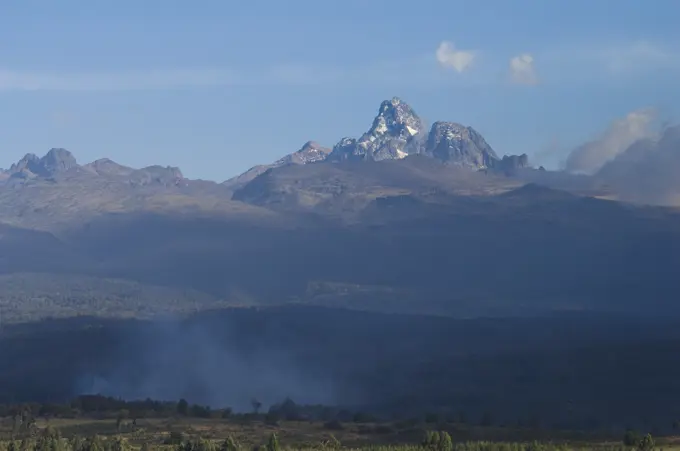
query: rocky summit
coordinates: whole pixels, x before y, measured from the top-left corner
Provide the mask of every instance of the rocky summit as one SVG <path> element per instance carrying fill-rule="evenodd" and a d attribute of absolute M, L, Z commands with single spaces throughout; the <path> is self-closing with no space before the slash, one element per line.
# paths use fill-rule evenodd
<path fill-rule="evenodd" d="M 278 160 L 274 164 L 274 166 L 279 166 L 289 164 L 308 164 L 323 161 L 327 158 L 331 151 L 331 149 L 324 147 L 314 141 L 306 142 L 301 149 Z"/>
<path fill-rule="evenodd" d="M 397 97 L 382 102 L 369 130 L 358 138 L 344 137 L 331 150 L 313 141 L 306 143 L 300 150 L 287 155 L 271 164 L 256 166 L 245 173 L 224 182 L 231 187 L 236 189 L 270 169 L 291 165 L 302 165 L 321 162 L 401 160 L 411 155 L 423 155 L 445 163 L 473 170 L 493 170 L 506 173 L 529 165 L 527 155 L 513 155 L 500 158 L 480 134 L 471 127 L 452 122 L 439 121 L 435 122 L 428 133 L 422 120 L 409 105 Z"/>
<path fill-rule="evenodd" d="M 434 123 L 429 134 L 424 153 L 439 160 L 474 169 L 486 169 L 494 166 L 495 161 L 499 160 L 498 156 L 481 135 L 472 128 L 451 122 L 440 122 Z"/>
<path fill-rule="evenodd" d="M 130 185 L 140 185 L 159 184 L 168 185 L 175 184 L 184 178 L 179 168 L 169 166 L 165 167 L 156 165 L 139 169 L 135 169 L 124 166 L 105 158 L 80 166 L 71 151 L 61 148 L 51 148 L 42 158 L 32 153 L 26 155 L 7 170 L 0 170 L 0 181 L 7 183 L 21 184 L 33 181 L 50 180 L 59 180 L 71 176 L 79 176 L 82 183 L 82 177 L 95 177 L 118 180 Z"/>
<path fill-rule="evenodd" d="M 6 176 L 16 178 L 50 177 L 78 166 L 75 158 L 68 150 L 60 148 L 53 148 L 47 152 L 46 156 L 40 157 L 31 153 L 26 155 L 16 163 L 11 166 L 9 170 L 4 171 Z"/>
<path fill-rule="evenodd" d="M 389 159 L 400 159 L 414 153 L 419 153 L 419 138 L 423 135 L 424 129 L 423 122 L 410 106 L 397 97 L 381 102 L 378 114 L 375 118 L 370 129 L 357 140 L 345 138 L 338 143 L 329 157 L 330 160 L 360 159 L 377 161 Z"/>
<path fill-rule="evenodd" d="M 452 122 L 444 122 L 440 121 L 434 123 L 429 134 L 424 150 L 425 154 L 441 161 L 475 170 L 496 170 L 502 172 L 510 172 L 530 166 L 527 154 L 519 155 L 505 155 L 501 159 L 480 134 L 471 127 Z"/>

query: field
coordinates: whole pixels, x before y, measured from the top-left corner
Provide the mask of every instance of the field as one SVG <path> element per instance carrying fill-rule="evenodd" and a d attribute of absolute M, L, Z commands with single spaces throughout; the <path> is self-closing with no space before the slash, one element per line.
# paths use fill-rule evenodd
<path fill-rule="evenodd" d="M 76 449 L 87 451 L 97 448 L 84 445 L 74 446 L 81 439 L 85 444 L 94 437 L 101 441 L 104 449 L 170 449 L 197 449 L 197 443 L 204 443 L 199 449 L 225 450 L 230 442 L 240 449 L 271 451 L 271 438 L 275 436 L 280 449 L 433 449 L 437 451 L 457 450 L 462 451 L 535 451 L 599 449 L 603 451 L 631 449 L 650 451 L 648 445 L 624 446 L 622 441 L 615 438 L 575 432 L 534 430 L 511 427 L 488 427 L 451 423 L 430 423 L 419 421 L 349 423 L 310 421 L 281 421 L 271 422 L 253 415 L 236 415 L 231 418 L 200 418 L 180 417 L 127 419 L 96 417 L 62 418 L 36 418 L 29 429 L 17 434 L 15 417 L 6 417 L 0 420 L 0 449 L 35 450 L 55 450 L 55 446 L 45 446 L 45 437 L 57 437 L 63 451 Z M 653 449 L 680 450 L 680 443 L 673 437 L 655 438 Z M 451 439 L 450 446 L 443 443 L 423 444 L 429 432 L 438 438 L 442 433 Z"/>

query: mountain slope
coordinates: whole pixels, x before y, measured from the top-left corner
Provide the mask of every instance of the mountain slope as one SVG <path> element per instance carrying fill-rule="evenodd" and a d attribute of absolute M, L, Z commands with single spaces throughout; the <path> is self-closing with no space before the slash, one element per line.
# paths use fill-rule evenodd
<path fill-rule="evenodd" d="M 233 199 L 255 205 L 296 210 L 300 208 L 304 210 L 312 208 L 331 209 L 360 207 L 376 197 L 407 194 L 427 194 L 438 191 L 461 195 L 483 195 L 499 193 L 522 184 L 518 181 L 497 175 L 470 171 L 464 168 L 447 166 L 435 160 L 419 155 L 402 160 L 366 161 L 323 162 L 312 165 L 282 167 L 269 170 L 234 192 Z"/>
<path fill-rule="evenodd" d="M 185 179 L 178 168 L 157 166 L 135 169 L 120 165 L 106 158 L 80 166 L 71 153 L 63 149 L 52 149 L 42 158 L 29 154 L 5 171 L 0 172 L 0 222 L 18 226 L 57 231 L 78 225 L 107 213 L 158 212 L 195 213 L 206 212 L 213 214 L 267 216 L 271 217 L 273 213 L 230 200 L 231 191 L 218 183 Z"/>
<path fill-rule="evenodd" d="M 299 168 L 290 167 L 294 154 L 269 166 L 259 166 L 229 182 L 234 192 L 233 199 L 261 206 L 312 207 L 334 203 L 352 203 L 390 194 L 418 193 L 426 191 L 455 189 L 457 193 L 493 193 L 518 184 L 495 175 L 511 175 L 529 165 L 526 155 L 500 157 L 474 128 L 450 122 L 435 122 L 428 134 L 422 121 L 408 104 L 396 97 L 382 102 L 370 129 L 358 139 L 344 138 L 328 153 L 320 153 L 316 159 L 302 161 Z M 470 174 L 484 170 L 487 178 Z"/>
<path fill-rule="evenodd" d="M 679 311 L 674 295 L 675 270 L 680 264 L 680 220 L 676 210 L 633 206 L 592 198 L 605 176 L 581 178 L 523 167 L 527 162 L 523 156 L 499 156 L 473 128 L 441 121 L 432 125 L 429 142 L 413 127 L 422 125 L 404 103 L 395 99 L 383 104 L 371 130 L 356 141 L 342 140 L 350 157 L 336 159 L 338 147 L 331 151 L 311 142 L 240 186 L 186 179 L 178 168 L 162 166 L 133 169 L 105 159 L 81 166 L 65 149 L 54 149 L 42 158 L 30 154 L 4 172 L 0 187 L 0 222 L 8 225 L 6 243 L 0 242 L 2 269 L 6 274 L 28 273 L 67 274 L 75 280 L 114 279 L 147 286 L 165 286 L 177 290 L 195 290 L 224 303 L 278 304 L 292 301 L 370 309 L 454 315 L 506 314 L 535 314 L 567 309 L 644 312 L 651 307 L 673 315 Z M 672 133 L 644 153 L 643 161 L 673 153 L 675 137 Z M 543 185 L 565 188 L 566 193 Z M 54 233 L 40 236 L 38 229 Z"/>
<path fill-rule="evenodd" d="M 313 141 L 310 141 L 304 144 L 302 148 L 295 152 L 287 155 L 269 165 L 261 165 L 255 166 L 244 173 L 223 182 L 223 185 L 231 189 L 236 189 L 241 187 L 261 174 L 272 168 L 290 165 L 301 165 L 324 161 L 330 153 L 331 149 L 326 148 Z"/>

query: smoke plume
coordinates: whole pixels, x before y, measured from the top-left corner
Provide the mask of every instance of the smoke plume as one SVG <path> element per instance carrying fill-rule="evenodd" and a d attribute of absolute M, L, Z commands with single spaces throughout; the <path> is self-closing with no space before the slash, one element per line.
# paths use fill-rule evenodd
<path fill-rule="evenodd" d="M 638 140 L 655 136 L 652 125 L 657 115 L 655 109 L 647 108 L 634 111 L 621 118 L 614 121 L 599 137 L 576 148 L 567 156 L 565 169 L 571 173 L 594 174 L 608 162 L 614 159 Z"/>

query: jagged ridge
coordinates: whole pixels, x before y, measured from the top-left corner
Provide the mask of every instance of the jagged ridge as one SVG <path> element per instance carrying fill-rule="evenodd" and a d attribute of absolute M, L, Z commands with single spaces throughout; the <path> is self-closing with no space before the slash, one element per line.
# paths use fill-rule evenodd
<path fill-rule="evenodd" d="M 421 154 L 448 164 L 459 166 L 473 170 L 491 170 L 507 173 L 529 166 L 527 155 L 507 155 L 500 158 L 497 154 L 479 133 L 471 127 L 452 122 L 438 121 L 434 123 L 428 133 L 425 129 L 424 123 L 412 108 L 397 96 L 382 102 L 369 130 L 358 138 L 344 137 L 330 150 L 310 141 L 299 150 L 280 159 L 271 164 L 255 166 L 243 174 L 223 182 L 235 190 L 271 169 L 293 164 L 299 165 L 323 162 L 400 160 L 410 155 Z"/>
<path fill-rule="evenodd" d="M 62 148 L 51 148 L 42 158 L 30 152 L 7 170 L 0 170 L 0 180 L 22 183 L 26 181 L 37 179 L 53 179 L 72 174 L 86 174 L 103 177 L 123 179 L 131 185 L 145 185 L 155 183 L 167 185 L 177 183 L 184 178 L 180 169 L 176 167 L 155 165 L 139 169 L 135 169 L 121 165 L 107 158 L 97 160 L 82 166 L 78 164 L 76 159 L 70 151 Z"/>

